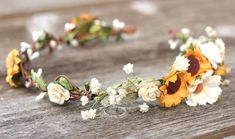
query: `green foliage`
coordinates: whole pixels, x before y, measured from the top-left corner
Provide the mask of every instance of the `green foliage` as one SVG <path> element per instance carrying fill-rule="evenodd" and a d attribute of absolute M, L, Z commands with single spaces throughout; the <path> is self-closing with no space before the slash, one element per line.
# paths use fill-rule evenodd
<path fill-rule="evenodd" d="M 36 72 L 34 72 L 33 68 L 31 71 L 31 75 L 33 82 L 37 84 L 37 87 L 42 91 L 46 92 L 47 90 L 47 85 L 41 76 L 39 77 L 38 77 Z"/>

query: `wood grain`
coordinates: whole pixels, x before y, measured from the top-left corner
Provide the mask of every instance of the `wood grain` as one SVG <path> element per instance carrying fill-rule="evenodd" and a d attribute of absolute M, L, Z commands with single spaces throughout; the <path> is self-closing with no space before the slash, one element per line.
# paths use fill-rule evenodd
<path fill-rule="evenodd" d="M 235 2 L 231 0 L 218 1 L 212 0 L 177 0 L 173 1 L 169 0 L 148 1 L 156 7 L 156 12 L 150 15 L 146 15 L 132 9 L 131 5 L 134 1 L 120 0 L 85 1 L 65 0 L 55 2 L 49 2 L 45 0 L 37 1 L 22 0 L 20 4 L 13 0 L 2 0 L 0 8 L 0 99 L 0 138 L 129 138 L 221 138 L 235 135 L 235 89 L 233 85 L 235 80 L 234 72 L 235 64 L 234 56 L 235 52 L 235 34 L 233 29 L 235 28 L 234 7 Z M 89 121 L 82 121 L 80 114 L 82 108 L 79 103 L 75 102 L 64 106 L 58 106 L 51 103 L 46 99 L 36 103 L 34 99 L 38 92 L 34 92 L 23 88 L 17 89 L 10 88 L 5 82 L 5 58 L 8 52 L 13 48 L 18 48 L 20 41 L 31 41 L 30 30 L 34 26 L 29 24 L 36 18 L 46 21 L 54 17 L 54 20 L 46 26 L 54 33 L 63 34 L 63 25 L 67 20 L 73 16 L 78 15 L 83 12 L 91 12 L 108 21 L 118 18 L 130 24 L 135 24 L 139 30 L 139 35 L 137 38 L 118 43 L 108 42 L 89 49 L 81 48 L 67 48 L 51 55 L 43 53 L 41 58 L 35 61 L 32 66 L 43 68 L 45 77 L 48 82 L 53 79 L 59 74 L 65 74 L 73 80 L 76 84 L 81 84 L 93 77 L 98 78 L 104 86 L 110 85 L 113 83 L 124 80 L 126 77 L 121 69 L 124 64 L 131 62 L 135 64 L 135 68 L 136 74 L 145 77 L 160 77 L 167 73 L 177 53 L 169 50 L 167 43 L 167 31 L 171 28 L 176 28 L 189 27 L 197 35 L 202 34 L 204 28 L 208 25 L 215 27 L 218 31 L 219 36 L 223 38 L 227 46 L 226 63 L 233 71 L 226 77 L 231 80 L 231 85 L 227 87 L 223 87 L 223 94 L 220 102 L 215 104 L 201 107 L 190 108 L 183 103 L 175 108 L 169 109 L 154 107 L 146 114 L 142 114 L 139 112 L 128 113 L 119 118 L 106 115 L 102 109 L 99 110 L 97 119 Z M 32 7 L 27 9 L 24 7 Z"/>

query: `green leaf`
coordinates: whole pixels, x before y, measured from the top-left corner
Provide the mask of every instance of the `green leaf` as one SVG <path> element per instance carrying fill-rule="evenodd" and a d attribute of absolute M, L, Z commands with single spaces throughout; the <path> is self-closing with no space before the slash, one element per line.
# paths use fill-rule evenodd
<path fill-rule="evenodd" d="M 33 68 L 31 71 L 31 75 L 33 82 L 37 84 L 38 88 L 42 91 L 47 91 L 47 85 L 41 76 L 39 77 L 38 77 L 36 72 L 34 72 Z"/>
<path fill-rule="evenodd" d="M 65 88 L 65 89 L 70 91 L 74 89 L 72 85 L 69 81 L 67 81 L 69 80 L 64 77 L 59 77 L 57 80 L 58 83 Z"/>
<path fill-rule="evenodd" d="M 86 82 L 84 86 L 85 86 L 86 91 L 89 91 L 90 89 L 90 82 Z"/>
<path fill-rule="evenodd" d="M 99 25 L 94 24 L 94 25 L 91 26 L 89 30 L 90 33 L 95 33 L 101 30 L 101 26 Z"/>

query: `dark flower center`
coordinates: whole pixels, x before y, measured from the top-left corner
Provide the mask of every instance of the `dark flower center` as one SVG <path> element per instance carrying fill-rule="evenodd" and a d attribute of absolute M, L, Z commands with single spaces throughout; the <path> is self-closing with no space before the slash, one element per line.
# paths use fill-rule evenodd
<path fill-rule="evenodd" d="M 178 91 L 181 85 L 181 80 L 178 76 L 177 79 L 175 82 L 169 82 L 167 89 L 167 94 L 173 94 Z"/>
<path fill-rule="evenodd" d="M 199 61 L 195 58 L 196 57 L 192 55 L 188 57 L 189 61 L 189 65 L 190 64 L 188 68 L 187 72 L 191 73 L 191 76 L 194 76 L 198 71 L 200 67 Z"/>

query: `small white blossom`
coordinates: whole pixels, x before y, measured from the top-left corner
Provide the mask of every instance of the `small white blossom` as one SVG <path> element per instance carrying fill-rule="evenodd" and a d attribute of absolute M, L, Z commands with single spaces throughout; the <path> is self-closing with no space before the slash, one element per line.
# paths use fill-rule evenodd
<path fill-rule="evenodd" d="M 121 103 L 122 98 L 121 97 L 120 95 L 116 95 L 110 94 L 109 97 L 109 101 L 110 105 L 116 106 L 114 105 L 120 105 Z"/>
<path fill-rule="evenodd" d="M 105 98 L 100 101 L 102 102 L 100 102 L 102 106 L 106 107 L 110 106 L 109 99 L 109 97 L 105 97 Z"/>
<path fill-rule="evenodd" d="M 35 101 L 39 101 L 45 97 L 47 93 L 45 92 L 41 92 L 35 99 Z"/>
<path fill-rule="evenodd" d="M 81 111 L 81 115 L 84 120 L 93 119 L 96 117 L 96 111 L 98 110 L 94 109 L 89 109 L 91 110 L 85 110 Z"/>
<path fill-rule="evenodd" d="M 117 93 L 117 92 L 114 88 L 110 87 L 109 86 L 106 90 L 106 92 L 107 92 L 111 95 L 116 95 Z"/>
<path fill-rule="evenodd" d="M 121 98 L 123 98 L 129 93 L 124 89 L 118 89 L 118 94 L 119 94 Z"/>
<path fill-rule="evenodd" d="M 55 40 L 51 40 L 50 43 L 49 43 L 52 48 L 55 48 L 57 46 L 57 42 Z"/>
<path fill-rule="evenodd" d="M 189 66 L 189 60 L 184 56 L 178 55 L 175 60 L 173 64 L 173 68 L 178 71 L 187 71 Z"/>
<path fill-rule="evenodd" d="M 229 80 L 224 80 L 223 82 L 222 80 L 222 85 L 228 86 L 229 85 L 231 81 Z"/>
<path fill-rule="evenodd" d="M 143 105 L 139 105 L 139 109 L 140 107 L 139 111 L 143 113 L 147 112 L 149 110 L 149 106 L 145 103 L 141 104 Z"/>
<path fill-rule="evenodd" d="M 207 32 L 208 37 L 216 37 L 217 35 L 216 31 L 211 27 L 209 26 L 205 28 L 206 34 Z"/>
<path fill-rule="evenodd" d="M 21 52 L 24 52 L 28 49 L 32 49 L 30 44 L 29 44 L 25 42 L 21 42 L 20 44 L 21 48 Z"/>
<path fill-rule="evenodd" d="M 198 40 L 202 43 L 206 42 L 208 38 L 206 36 L 200 35 L 202 36 L 199 36 Z"/>
<path fill-rule="evenodd" d="M 181 33 L 183 33 L 185 37 L 189 37 L 190 33 L 190 29 L 186 28 L 182 28 L 181 31 Z"/>
<path fill-rule="evenodd" d="M 123 29 L 125 27 L 125 23 L 117 19 L 114 19 L 112 23 L 113 27 L 118 30 Z"/>
<path fill-rule="evenodd" d="M 26 80 L 24 84 L 26 88 L 27 88 L 31 87 L 32 83 L 32 81 L 31 80 L 27 80 L 27 82 Z"/>
<path fill-rule="evenodd" d="M 88 102 L 89 100 L 87 96 L 82 96 L 80 99 L 82 103 L 82 106 L 85 106 Z"/>
<path fill-rule="evenodd" d="M 66 32 L 72 30 L 76 27 L 76 25 L 72 23 L 67 23 L 64 25 L 64 29 Z"/>
<path fill-rule="evenodd" d="M 38 30 L 40 31 L 33 31 L 32 33 L 32 37 L 34 42 L 38 41 L 38 40 L 41 36 L 45 35 L 45 32 L 42 30 Z"/>
<path fill-rule="evenodd" d="M 36 51 L 37 52 L 33 52 L 33 50 L 31 49 L 27 49 L 27 53 L 28 57 L 31 61 L 39 57 L 40 55 L 40 53 Z"/>
<path fill-rule="evenodd" d="M 101 87 L 101 83 L 95 78 L 92 78 L 90 82 L 90 91 L 94 94 L 98 94 L 99 91 Z"/>
<path fill-rule="evenodd" d="M 78 40 L 74 39 L 73 38 L 70 42 L 71 46 L 76 47 L 80 46 L 79 45 L 79 44 Z"/>
<path fill-rule="evenodd" d="M 125 65 L 124 64 L 123 70 L 124 70 L 126 74 L 130 74 L 134 72 L 134 68 L 133 70 L 134 65 L 130 63 L 129 63 Z"/>
<path fill-rule="evenodd" d="M 169 45 L 171 50 L 174 50 L 179 46 L 180 42 L 178 39 L 174 40 L 170 39 L 169 41 L 168 39 L 168 43 Z"/>
<path fill-rule="evenodd" d="M 37 71 L 36 76 L 38 78 L 40 78 L 42 74 L 42 72 L 43 72 L 41 68 L 40 67 Z"/>
<path fill-rule="evenodd" d="M 220 54 L 224 57 L 225 53 L 225 44 L 222 39 L 218 38 L 215 40 L 215 44 L 219 47 Z"/>

